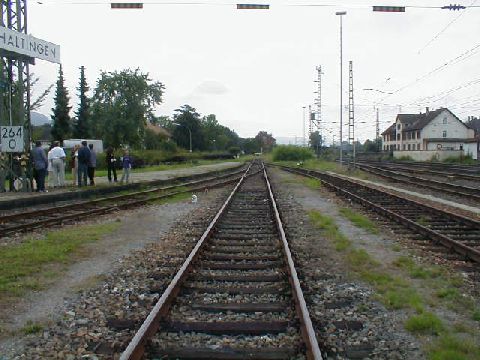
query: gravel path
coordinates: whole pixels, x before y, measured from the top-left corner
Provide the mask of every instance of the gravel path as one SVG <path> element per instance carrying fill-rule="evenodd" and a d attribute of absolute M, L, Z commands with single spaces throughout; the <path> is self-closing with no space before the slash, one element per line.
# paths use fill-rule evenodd
<path fill-rule="evenodd" d="M 309 308 L 320 343 L 330 359 L 424 359 L 419 343 L 403 329 L 404 314 L 399 311 L 391 312 L 375 300 L 375 295 L 371 288 L 347 277 L 348 266 L 329 241 L 323 238 L 320 231 L 312 227 L 306 211 L 316 210 L 335 219 L 341 232 L 350 239 L 355 247 L 364 248 L 373 256 L 382 261 L 388 261 L 398 255 L 389 249 L 392 239 L 371 234 L 354 226 L 338 214 L 339 207 L 331 194 L 323 190 L 313 190 L 302 184 L 298 177 L 272 168 L 270 172 L 273 184 L 276 190 L 287 232 L 301 277 Z"/>
<path fill-rule="evenodd" d="M 132 318 L 126 314 L 135 314 L 134 319 L 139 321 L 146 313 L 158 294 L 145 288 L 140 291 L 134 291 L 134 287 L 139 287 L 141 280 L 145 283 L 146 271 L 142 264 L 146 262 L 149 270 L 156 274 L 155 279 L 164 276 L 168 278 L 183 260 L 189 251 L 191 243 L 198 235 L 193 227 L 198 226 L 197 222 L 209 217 L 218 205 L 218 199 L 224 197 L 225 189 L 198 194 L 198 204 L 192 204 L 186 201 L 162 205 L 154 205 L 103 216 L 94 222 L 120 221 L 121 225 L 117 230 L 88 246 L 90 257 L 71 266 L 52 287 L 44 291 L 32 293 L 9 309 L 2 309 L 3 324 L 2 328 L 16 335 L 0 340 L 0 354 L 8 359 L 24 358 L 29 359 L 60 358 L 75 359 L 86 350 L 87 345 L 80 345 L 73 340 L 72 335 L 81 343 L 89 344 L 105 333 L 113 337 L 111 330 L 98 328 L 103 321 L 104 328 L 110 317 Z M 25 325 L 29 321 L 44 325 L 45 329 L 36 335 L 23 336 L 17 330 Z M 153 286 L 159 289 L 166 280 L 156 282 Z M 124 298 L 131 306 L 122 307 Z M 67 350 L 53 356 L 65 346 Z M 94 330 L 87 331 L 90 325 Z"/>

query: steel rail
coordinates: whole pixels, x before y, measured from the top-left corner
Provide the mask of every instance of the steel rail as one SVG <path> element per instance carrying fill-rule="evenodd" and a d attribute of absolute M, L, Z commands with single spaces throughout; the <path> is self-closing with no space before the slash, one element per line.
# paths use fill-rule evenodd
<path fill-rule="evenodd" d="M 480 189 L 459 185 L 413 176 L 404 174 L 384 168 L 361 164 L 357 164 L 356 167 L 362 170 L 381 177 L 396 181 L 423 187 L 429 189 L 438 190 L 453 195 L 477 199 L 480 200 Z"/>
<path fill-rule="evenodd" d="M 230 177 L 237 174 L 245 172 L 244 170 L 240 170 L 218 176 L 210 177 L 205 179 L 193 180 L 181 183 L 144 190 L 136 191 L 126 194 L 107 196 L 90 200 L 76 202 L 72 204 L 59 205 L 52 207 L 45 208 L 28 211 L 19 212 L 12 214 L 3 214 L 0 218 L 0 224 L 19 218 L 27 216 L 36 216 L 44 214 L 48 214 L 51 212 L 56 212 L 68 210 L 80 206 L 92 204 L 92 205 L 104 202 L 115 201 L 141 195 L 145 195 L 173 189 L 183 186 L 190 186 Z"/>
<path fill-rule="evenodd" d="M 449 170 L 445 171 L 441 171 L 433 169 L 429 167 L 412 166 L 408 166 L 408 164 L 403 165 L 401 164 L 383 163 L 363 161 L 357 161 L 355 164 L 372 166 L 377 168 L 393 170 L 398 170 L 410 173 L 430 174 L 432 175 L 446 177 L 451 177 L 468 180 L 476 181 L 480 181 L 480 176 L 476 175 L 471 175 L 463 173 L 456 172 L 452 172 Z"/>
<path fill-rule="evenodd" d="M 280 215 L 268 176 L 265 167 L 263 171 L 268 190 L 272 208 L 275 214 L 276 226 L 280 234 L 282 245 L 282 250 L 286 259 L 287 265 L 287 270 L 289 275 L 289 280 L 296 305 L 295 307 L 301 324 L 301 330 L 307 349 L 307 359 L 321 360 L 322 357 L 309 313 L 303 294 L 289 246 L 285 233 Z"/>
<path fill-rule="evenodd" d="M 190 271 L 194 260 L 198 257 L 200 249 L 211 235 L 218 221 L 232 201 L 233 197 L 236 193 L 246 177 L 253 163 L 251 163 L 244 174 L 241 178 L 211 222 L 179 270 L 162 295 L 125 350 L 120 356 L 120 360 L 138 360 L 143 356 L 145 344 L 148 338 L 152 335 L 159 329 L 161 319 L 167 312 L 173 300 L 180 290 L 181 285 Z"/>
<path fill-rule="evenodd" d="M 480 263 L 480 251 L 475 249 L 438 232 L 409 219 L 393 211 L 389 210 L 362 197 L 342 188 L 323 178 L 311 174 L 317 174 L 323 176 L 328 176 L 352 183 L 356 186 L 361 187 L 384 194 L 391 197 L 411 204 L 415 206 L 423 208 L 430 212 L 440 213 L 454 219 L 459 222 L 480 228 L 480 223 L 471 219 L 433 208 L 410 199 L 406 199 L 356 182 L 351 181 L 342 177 L 311 170 L 301 170 L 283 166 L 278 166 L 287 171 L 319 180 L 326 186 L 347 197 L 355 200 L 361 204 L 406 226 L 413 230 L 415 230 L 424 235 L 429 237 L 436 242 L 440 243 L 447 248 L 453 250 L 467 259 Z"/>

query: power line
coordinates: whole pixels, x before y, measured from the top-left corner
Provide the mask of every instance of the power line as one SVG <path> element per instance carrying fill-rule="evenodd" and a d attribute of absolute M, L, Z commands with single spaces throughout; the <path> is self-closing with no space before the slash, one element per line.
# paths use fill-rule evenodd
<path fill-rule="evenodd" d="M 419 54 L 427 47 L 432 43 L 442 34 L 454 23 L 462 16 L 464 15 L 464 12 L 461 12 L 449 23 L 439 32 L 430 40 L 419 50 L 417 54 Z M 473 0 L 471 4 L 467 7 L 472 7 L 477 0 Z"/>

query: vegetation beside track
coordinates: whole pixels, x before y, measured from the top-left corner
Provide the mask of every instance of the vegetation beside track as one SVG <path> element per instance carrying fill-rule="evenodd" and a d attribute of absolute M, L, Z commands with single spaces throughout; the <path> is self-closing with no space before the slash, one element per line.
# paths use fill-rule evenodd
<path fill-rule="evenodd" d="M 407 330 L 419 338 L 424 345 L 424 349 L 429 359 L 436 360 L 459 359 L 480 359 L 480 349 L 476 341 L 480 336 L 478 328 L 480 317 L 480 309 L 473 298 L 463 292 L 464 281 L 461 277 L 438 265 L 425 265 L 418 263 L 412 258 L 408 256 L 398 256 L 391 264 L 380 262 L 364 249 L 355 247 L 352 241 L 341 232 L 334 219 L 315 210 L 311 210 L 308 214 L 314 226 L 322 230 L 322 235 L 331 242 L 344 259 L 349 276 L 368 283 L 375 291 L 378 299 L 389 309 L 406 311 L 408 315 L 404 325 Z M 454 314 L 454 321 L 448 314 Z"/>
<path fill-rule="evenodd" d="M 0 247 L 0 299 L 4 298 L 21 296 L 28 290 L 37 290 L 43 288 L 49 281 L 58 276 L 58 266 L 62 267 L 86 255 L 87 251 L 85 245 L 99 240 L 104 235 L 111 233 L 120 226 L 120 222 L 110 222 L 105 224 L 85 225 L 58 230 L 48 232 L 44 237 L 37 239 L 31 239 L 19 244 Z"/>
<path fill-rule="evenodd" d="M 164 171 L 182 169 L 195 167 L 203 165 L 210 165 L 222 163 L 227 162 L 242 162 L 247 161 L 251 159 L 251 157 L 241 157 L 240 159 L 218 160 L 195 160 L 191 162 L 187 162 L 171 164 L 164 164 L 148 166 L 137 168 L 132 169 L 130 176 L 132 176 L 132 174 L 145 173 L 157 171 Z M 95 177 L 107 177 L 108 173 L 107 170 L 96 170 Z M 66 180 L 73 180 L 72 172 L 67 170 L 65 176 Z M 122 170 L 117 170 L 117 175 L 119 181 L 121 177 Z"/>

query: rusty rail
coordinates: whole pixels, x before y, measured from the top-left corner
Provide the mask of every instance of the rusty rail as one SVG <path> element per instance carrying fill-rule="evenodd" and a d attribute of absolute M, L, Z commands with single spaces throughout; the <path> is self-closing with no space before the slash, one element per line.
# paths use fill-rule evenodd
<path fill-rule="evenodd" d="M 251 163 L 230 194 L 205 231 L 179 270 L 162 295 L 125 350 L 121 355 L 120 360 L 138 360 L 143 356 L 145 343 L 147 339 L 157 331 L 159 327 L 161 318 L 167 313 L 172 301 L 179 292 L 181 284 L 190 271 L 194 260 L 198 257 L 200 249 L 208 238 L 210 237 L 217 222 L 227 208 L 235 194 L 244 180 L 251 166 Z"/>
<path fill-rule="evenodd" d="M 388 209 L 341 187 L 336 185 L 332 182 L 325 179 L 325 177 L 329 177 L 348 182 L 356 186 L 368 189 L 382 194 L 398 201 L 408 203 L 410 207 L 415 207 L 419 209 L 423 209 L 427 212 L 440 214 L 457 222 L 469 226 L 480 229 L 480 222 L 443 210 L 437 209 L 424 204 L 373 188 L 366 185 L 357 183 L 342 177 L 313 170 L 299 169 L 292 168 L 285 166 L 278 166 L 281 168 L 292 173 L 320 180 L 323 184 L 341 195 L 351 199 L 373 210 L 378 213 L 391 219 L 419 233 L 428 237 L 434 241 L 441 244 L 447 248 L 454 251 L 462 256 L 475 262 L 480 263 L 480 251 L 451 238 L 446 235 L 425 226 L 408 218 L 397 212 Z"/>
<path fill-rule="evenodd" d="M 282 244 L 282 249 L 286 259 L 287 265 L 287 270 L 289 274 L 289 280 L 296 305 L 296 310 L 300 320 L 301 326 L 301 330 L 307 349 L 307 358 L 310 359 L 321 360 L 322 357 L 310 317 L 303 294 L 289 246 L 285 233 L 280 215 L 268 176 L 265 167 L 264 170 L 264 176 L 267 186 L 273 210 L 275 215 L 276 225 L 280 235 Z"/>

